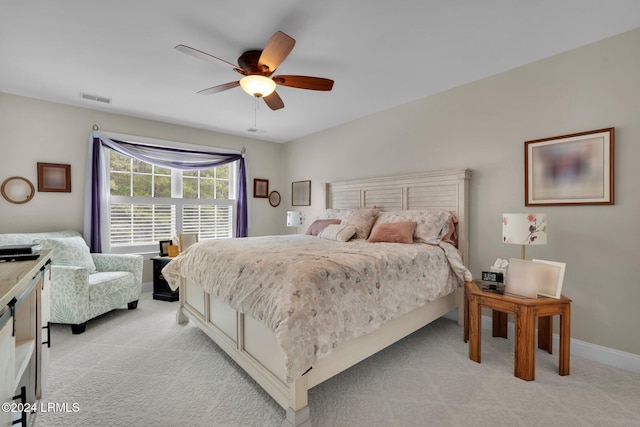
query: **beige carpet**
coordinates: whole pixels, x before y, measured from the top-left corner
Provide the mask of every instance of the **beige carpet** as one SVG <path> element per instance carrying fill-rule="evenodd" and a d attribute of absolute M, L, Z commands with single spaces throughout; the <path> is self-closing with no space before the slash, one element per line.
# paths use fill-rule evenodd
<path fill-rule="evenodd" d="M 312 390 L 310 394 L 310 409 L 314 426 L 560 426 L 640 426 L 640 375 L 575 357 L 571 357 L 571 376 L 557 376 L 557 356 L 537 350 L 536 382 L 526 382 L 513 377 L 512 341 L 491 337 L 487 330 L 482 336 L 482 365 L 468 360 L 467 347 L 462 340 L 462 329 L 450 320 L 441 319 Z M 180 326 L 173 319 L 178 304 L 153 300 L 145 293 L 136 311 L 117 310 L 88 323 L 86 333 L 72 336 L 69 327 L 53 325 L 50 372 L 43 402 L 68 403 L 69 412 L 45 412 L 37 414 L 35 426 L 39 427 L 72 426 L 279 426 L 284 418 L 284 411 L 211 342 L 209 338 L 192 325 Z M 73 413 L 74 402 L 79 410 Z"/>

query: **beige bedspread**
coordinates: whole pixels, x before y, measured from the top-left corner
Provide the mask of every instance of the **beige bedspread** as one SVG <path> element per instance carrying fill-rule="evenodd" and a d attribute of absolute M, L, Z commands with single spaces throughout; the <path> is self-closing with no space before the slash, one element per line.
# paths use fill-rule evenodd
<path fill-rule="evenodd" d="M 449 293 L 462 286 L 464 280 L 472 280 L 455 247 L 444 242 L 439 246 L 427 244 L 371 243 L 361 240 L 337 242 L 304 235 L 290 235 L 203 241 L 191 247 L 167 265 L 162 272 L 172 289 L 177 289 L 181 275 L 198 283 L 209 293 L 222 299 L 233 308 L 262 322 L 275 333 L 276 338 L 287 356 L 286 372 L 288 381 L 293 381 L 309 369 L 315 361 L 330 354 L 333 348 L 346 341 L 374 331 L 384 323 Z"/>

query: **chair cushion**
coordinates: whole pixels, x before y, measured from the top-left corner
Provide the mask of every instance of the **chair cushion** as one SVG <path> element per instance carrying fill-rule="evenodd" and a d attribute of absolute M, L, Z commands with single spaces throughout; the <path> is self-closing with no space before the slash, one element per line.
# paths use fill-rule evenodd
<path fill-rule="evenodd" d="M 133 273 L 122 271 L 117 271 L 115 272 L 97 272 L 89 275 L 89 299 L 93 301 L 101 299 L 110 294 L 118 294 L 130 288 L 134 282 L 134 277 Z"/>
<path fill-rule="evenodd" d="M 52 250 L 51 255 L 52 265 L 61 265 L 81 267 L 86 268 L 91 273 L 96 272 L 96 267 L 90 253 L 88 246 L 81 236 L 75 236 L 73 237 L 48 238 L 36 239 L 35 243 L 41 244 L 43 248 Z"/>

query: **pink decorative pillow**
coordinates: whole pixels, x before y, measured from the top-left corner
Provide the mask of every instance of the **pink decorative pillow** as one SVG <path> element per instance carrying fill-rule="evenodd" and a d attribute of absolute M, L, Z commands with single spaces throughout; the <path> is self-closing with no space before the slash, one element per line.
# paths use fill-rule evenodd
<path fill-rule="evenodd" d="M 442 241 L 453 245 L 456 247 L 458 246 L 458 238 L 456 228 L 458 221 L 456 217 L 452 214 L 448 222 L 448 229 L 447 233 L 443 236 Z"/>
<path fill-rule="evenodd" d="M 312 223 L 306 231 L 306 235 L 311 235 L 316 236 L 330 224 L 340 224 L 342 220 L 338 219 L 318 219 Z"/>
<path fill-rule="evenodd" d="M 396 222 L 390 223 L 375 224 L 368 239 L 369 242 L 383 242 L 406 243 L 413 243 L 413 234 L 416 228 L 417 224 L 416 222 Z"/>

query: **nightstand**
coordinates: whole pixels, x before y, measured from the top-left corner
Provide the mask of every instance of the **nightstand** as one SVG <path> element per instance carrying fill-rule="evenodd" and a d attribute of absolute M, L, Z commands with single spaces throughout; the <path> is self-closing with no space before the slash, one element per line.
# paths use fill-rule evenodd
<path fill-rule="evenodd" d="M 179 301 L 179 290 L 172 291 L 162 274 L 161 271 L 173 258 L 157 256 L 150 259 L 153 261 L 153 299 L 167 301 Z"/>
<path fill-rule="evenodd" d="M 505 294 L 483 291 L 477 282 L 466 282 L 464 305 L 464 341 L 469 343 L 469 358 L 474 361 L 480 363 L 481 359 L 481 309 L 485 307 L 493 310 L 493 337 L 507 337 L 507 313 L 515 315 L 515 337 L 514 376 L 530 382 L 535 379 L 535 340 L 536 318 L 538 322 L 538 347 L 552 353 L 552 316 L 560 315 L 560 325 L 559 376 L 569 375 L 570 345 L 570 330 L 571 300 L 563 295 L 558 299 L 545 297 L 531 298 L 510 294 Z"/>

